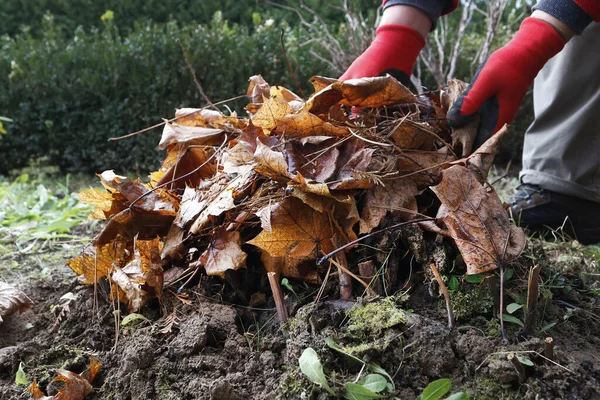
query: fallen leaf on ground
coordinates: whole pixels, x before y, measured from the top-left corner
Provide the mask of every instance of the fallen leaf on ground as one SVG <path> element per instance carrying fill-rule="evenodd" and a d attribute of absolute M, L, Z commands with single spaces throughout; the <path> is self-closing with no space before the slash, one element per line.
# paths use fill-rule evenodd
<path fill-rule="evenodd" d="M 81 374 L 77 374 L 67 370 L 61 369 L 56 370 L 57 375 L 51 382 L 62 382 L 63 386 L 55 396 L 46 396 L 37 385 L 35 379 L 28 390 L 32 394 L 34 400 L 83 400 L 93 389 L 91 383 L 97 374 L 101 365 L 94 357 L 90 357 L 90 365 L 88 369 Z"/>
<path fill-rule="evenodd" d="M 23 292 L 6 283 L 0 281 L 0 323 L 3 322 L 3 318 L 14 314 L 18 312 L 21 313 L 33 306 L 33 301 Z"/>

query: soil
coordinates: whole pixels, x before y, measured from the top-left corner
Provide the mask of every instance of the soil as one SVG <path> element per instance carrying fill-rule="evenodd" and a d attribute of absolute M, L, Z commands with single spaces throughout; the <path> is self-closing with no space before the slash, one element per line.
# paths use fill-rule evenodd
<path fill-rule="evenodd" d="M 59 367 L 79 373 L 85 370 L 92 354 L 101 364 L 100 372 L 92 384 L 95 390 L 85 399 L 325 399 L 328 394 L 307 379 L 299 369 L 298 358 L 308 346 L 317 351 L 333 390 L 343 394 L 345 382 L 354 382 L 363 364 L 327 346 L 325 339 L 331 338 L 353 356 L 378 365 L 393 377 L 395 387 L 389 396 L 402 399 L 415 399 L 432 380 L 449 377 L 452 381 L 452 393 L 463 390 L 476 399 L 600 399 L 600 330 L 597 282 L 581 280 L 581 270 L 598 274 L 597 264 L 584 257 L 561 260 L 544 244 L 533 245 L 518 266 L 514 266 L 514 277 L 507 282 L 507 303 L 523 295 L 524 277 L 533 257 L 557 268 L 568 262 L 568 270 L 578 270 L 574 275 L 563 271 L 557 276 L 550 266 L 543 274 L 542 297 L 539 308 L 540 324 L 555 323 L 549 330 L 533 338 L 521 338 L 518 324 L 507 323 L 508 344 L 499 335 L 499 325 L 493 317 L 493 301 L 485 284 L 470 284 L 459 280 L 461 286 L 451 293 L 458 321 L 455 330 L 448 329 L 445 306 L 437 288 L 423 271 L 399 252 L 397 268 L 406 272 L 397 274 L 395 289 L 399 294 L 385 298 L 358 298 L 355 304 L 336 300 L 335 278 L 330 281 L 319 304 L 312 303 L 319 288 L 292 281 L 294 293 L 284 288 L 292 318 L 283 329 L 279 328 L 272 297 L 264 285 L 256 285 L 249 302 L 244 303 L 228 283 L 224 285 L 217 279 L 194 281 L 176 298 L 176 287 L 166 292 L 161 305 L 157 301 L 147 305 L 140 311 L 145 317 L 115 331 L 114 304 L 106 299 L 104 287 L 97 287 L 97 312 L 93 287 L 79 285 L 74 275 L 62 262 L 75 254 L 54 253 L 45 266 L 49 274 L 40 274 L 39 256 L 24 256 L 19 259 L 20 270 L 4 268 L 3 279 L 25 291 L 35 303 L 33 310 L 7 318 L 0 326 L 0 399 L 31 399 L 26 387 L 14 384 L 20 362 L 30 382 L 35 378 L 41 388 L 55 395 L 57 388 L 49 383 Z M 522 376 L 506 358 L 510 351 L 533 363 L 523 366 Z M 552 337 L 555 345 L 553 361 L 543 358 L 545 337 Z M 354 293 L 359 297 L 362 292 L 357 286 Z M 445 271 L 449 278 L 457 272 Z"/>

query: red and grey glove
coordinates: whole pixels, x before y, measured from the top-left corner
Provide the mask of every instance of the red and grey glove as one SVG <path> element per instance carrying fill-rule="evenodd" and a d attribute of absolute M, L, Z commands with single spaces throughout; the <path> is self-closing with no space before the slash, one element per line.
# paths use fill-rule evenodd
<path fill-rule="evenodd" d="M 367 50 L 353 62 L 349 68 L 340 78 L 340 80 L 346 80 L 356 78 L 373 77 L 388 74 L 392 75 L 402 83 L 406 85 L 410 82 L 410 76 L 417 58 L 420 52 L 425 45 L 425 41 L 421 34 L 412 28 L 405 25 L 393 24 L 387 24 L 379 27 L 376 32 L 376 37 Z"/>
<path fill-rule="evenodd" d="M 565 44 L 565 39 L 549 24 L 543 21 L 529 16 L 523 22 L 519 30 L 511 40 L 503 47 L 493 53 L 478 69 L 468 88 L 458 99 L 448 113 L 448 121 L 451 126 L 458 127 L 466 125 L 479 110 L 481 117 L 481 121 L 474 145 L 474 149 L 478 148 L 482 143 L 495 133 L 506 123 L 512 122 L 527 91 L 536 76 L 549 59 L 561 51 Z"/>

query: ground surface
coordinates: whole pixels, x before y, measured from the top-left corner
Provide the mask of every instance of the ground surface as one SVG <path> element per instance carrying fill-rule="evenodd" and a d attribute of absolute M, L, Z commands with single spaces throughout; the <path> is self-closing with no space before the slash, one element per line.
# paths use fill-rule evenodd
<path fill-rule="evenodd" d="M 7 318 L 0 328 L 0 400 L 32 398 L 24 386 L 15 385 L 15 377 L 21 361 L 30 383 L 34 378 L 45 390 L 58 367 L 82 373 L 92 354 L 103 364 L 88 399 L 224 399 L 327 398 L 327 394 L 302 375 L 297 360 L 307 346 L 316 349 L 333 390 L 342 394 L 345 382 L 356 380 L 362 364 L 326 346 L 325 338 L 332 338 L 350 354 L 381 366 L 395 381 L 390 398 L 415 399 L 429 382 L 441 378 L 452 378 L 452 392 L 466 391 L 476 399 L 600 399 L 600 310 L 597 250 L 572 244 L 554 244 L 536 241 L 513 269 L 514 275 L 507 283 L 506 302 L 522 303 L 527 270 L 534 262 L 543 265 L 538 327 L 549 329 L 532 338 L 521 338 L 518 324 L 506 323 L 510 344 L 503 343 L 493 311 L 493 302 L 487 285 L 464 282 L 459 269 L 444 272 L 450 281 L 454 275 L 459 285 L 451 293 L 457 317 L 457 330 L 448 330 L 444 304 L 436 287 L 422 270 L 398 253 L 396 289 L 400 294 L 382 300 L 360 299 L 356 304 L 336 301 L 335 279 L 329 284 L 319 305 L 313 304 L 317 288 L 292 281 L 294 292 L 284 288 L 293 318 L 282 331 L 278 326 L 274 305 L 266 282 L 253 285 L 245 303 L 230 285 L 214 279 L 191 283 L 179 299 L 173 295 L 178 285 L 166 292 L 162 305 L 151 303 L 140 311 L 148 320 L 139 320 L 115 330 L 114 305 L 106 299 L 107 288 L 97 287 L 98 307 L 94 312 L 94 287 L 82 286 L 63 262 L 81 251 L 81 245 L 55 246 L 39 254 L 12 252 L 0 259 L 0 277 L 26 292 L 35 303 L 33 310 Z M 521 378 L 505 356 L 512 351 L 532 362 Z M 553 337 L 555 347 L 554 364 L 542 358 L 545 337 Z M 519 309 L 513 315 L 522 318 Z"/>

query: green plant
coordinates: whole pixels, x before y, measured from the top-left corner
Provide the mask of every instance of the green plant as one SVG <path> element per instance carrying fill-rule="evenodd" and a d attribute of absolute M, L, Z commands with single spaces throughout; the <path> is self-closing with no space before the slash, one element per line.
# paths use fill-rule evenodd
<path fill-rule="evenodd" d="M 438 400 L 447 393 L 448 393 L 452 385 L 451 379 L 443 378 L 429 383 L 417 400 Z M 444 399 L 447 400 L 466 400 L 470 399 L 470 395 L 465 392 L 459 392 L 449 396 Z"/>
<path fill-rule="evenodd" d="M 0 178 L 0 233 L 2 237 L 0 241 L 0 255 L 5 255 L 13 251 L 14 246 L 20 254 L 36 250 L 41 250 L 61 241 L 74 239 L 76 237 L 70 232 L 74 227 L 87 219 L 90 207 L 80 204 L 76 196 L 69 192 L 69 176 L 64 183 L 57 182 L 53 184 L 54 188 L 50 189 L 45 186 L 42 179 L 35 179 L 26 174 L 22 174 L 11 182 Z"/>
<path fill-rule="evenodd" d="M 109 138 L 137 131 L 173 116 L 176 108 L 205 106 L 205 102 L 197 90 L 177 40 L 188 50 L 190 61 L 207 96 L 216 102 L 245 94 L 250 76 L 260 74 L 270 83 L 295 87 L 282 56 L 280 39 L 282 30 L 289 60 L 305 91 L 310 93 L 309 77 L 315 74 L 328 75 L 327 65 L 309 53 L 315 47 L 310 44 L 307 33 L 284 22 L 250 28 L 230 23 L 218 12 L 208 24 L 200 25 L 195 23 L 181 24 L 174 21 L 158 24 L 151 21 L 137 21 L 130 32 L 120 32 L 114 20 L 92 30 L 78 29 L 71 35 L 64 34 L 54 17 L 48 15 L 41 25 L 40 37 L 24 33 L 2 40 L 0 49 L 0 75 L 10 78 L 0 80 L 0 109 L 13 119 L 9 133 L 0 140 L 0 173 L 6 173 L 41 157 L 48 163 L 59 166 L 63 171 L 97 173 L 109 168 L 146 173 L 159 167 L 161 158 L 156 146 L 158 132 L 154 131 L 116 142 L 107 142 Z M 233 110 L 243 110 L 245 99 L 220 106 L 228 113 L 226 106 Z"/>
<path fill-rule="evenodd" d="M 366 363 L 348 353 L 331 338 L 327 338 L 326 342 L 329 347 L 348 356 L 364 365 L 354 381 L 350 381 L 344 382 L 345 391 L 342 394 L 344 398 L 354 400 L 367 400 L 381 398 L 384 391 L 391 392 L 394 390 L 393 379 L 384 369 L 373 363 Z M 301 372 L 312 382 L 317 384 L 333 396 L 339 396 L 330 386 L 323 370 L 323 367 L 315 350 L 311 348 L 306 348 L 299 359 L 299 364 Z M 363 376 L 363 371 L 372 372 Z"/>

